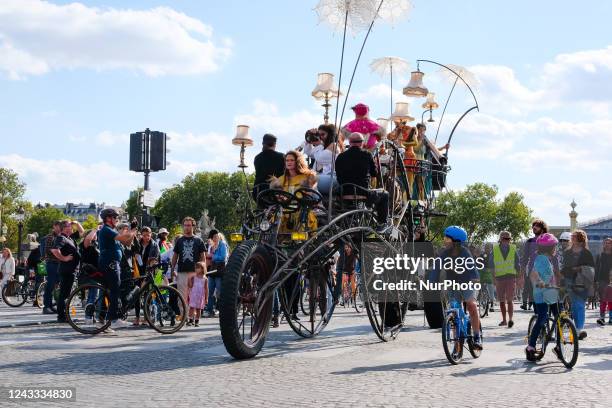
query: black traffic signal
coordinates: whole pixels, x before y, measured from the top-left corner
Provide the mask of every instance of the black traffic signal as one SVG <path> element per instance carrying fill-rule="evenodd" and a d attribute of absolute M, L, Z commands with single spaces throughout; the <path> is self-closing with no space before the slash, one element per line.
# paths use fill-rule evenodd
<path fill-rule="evenodd" d="M 167 136 L 164 132 L 146 130 L 143 132 L 138 132 L 130 134 L 130 162 L 129 167 L 131 171 L 141 172 L 152 171 L 160 171 L 166 169 L 166 146 Z"/>
<path fill-rule="evenodd" d="M 150 147 L 150 170 L 155 171 L 166 170 L 166 141 L 167 137 L 165 133 L 156 131 L 152 131 L 150 134 L 150 139 L 149 143 Z"/>

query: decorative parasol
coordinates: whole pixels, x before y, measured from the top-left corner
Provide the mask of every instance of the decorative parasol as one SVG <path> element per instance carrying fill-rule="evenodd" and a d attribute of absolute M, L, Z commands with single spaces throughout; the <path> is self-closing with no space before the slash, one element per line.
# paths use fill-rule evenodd
<path fill-rule="evenodd" d="M 388 56 L 379 58 L 373 60 L 370 64 L 371 71 L 377 73 L 383 77 L 389 75 L 390 79 L 390 87 L 391 89 L 390 94 L 391 108 L 391 112 L 393 112 L 393 74 L 395 73 L 400 74 L 408 72 L 410 70 L 410 66 L 409 62 L 401 58 L 397 57 Z"/>

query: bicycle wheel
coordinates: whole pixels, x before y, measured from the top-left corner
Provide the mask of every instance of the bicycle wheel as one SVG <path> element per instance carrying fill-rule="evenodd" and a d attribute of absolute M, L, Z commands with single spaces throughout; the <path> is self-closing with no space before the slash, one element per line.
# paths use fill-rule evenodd
<path fill-rule="evenodd" d="M 310 314 L 309 307 L 309 291 L 307 286 L 305 286 L 301 288 L 302 294 L 300 298 L 300 308 L 303 314 L 307 316 Z"/>
<path fill-rule="evenodd" d="M 353 304 L 355 309 L 357 313 L 361 313 L 363 310 L 364 304 L 363 297 L 358 284 L 356 288 L 356 290 L 353 296 Z"/>
<path fill-rule="evenodd" d="M 100 333 L 110 327 L 111 321 L 106 319 L 106 315 L 110 304 L 109 292 L 101 285 L 92 283 L 82 285 L 73 290 L 66 301 L 66 315 L 67 321 L 73 329 L 80 333 L 94 335 Z M 83 301 L 82 295 L 86 301 Z"/>
<path fill-rule="evenodd" d="M 171 334 L 176 332 L 184 326 L 187 320 L 187 312 L 186 303 L 181 293 L 175 288 L 171 286 L 159 286 L 147 292 L 144 303 L 144 314 L 145 318 L 151 327 L 158 332 L 164 334 Z"/>
<path fill-rule="evenodd" d="M 4 301 L 8 306 L 15 307 L 20 307 L 26 302 L 27 298 L 27 286 L 25 286 L 17 280 L 10 280 L 2 289 L 2 297 Z"/>
<path fill-rule="evenodd" d="M 540 333 L 536 339 L 535 350 L 536 350 L 535 355 L 536 361 L 541 360 L 544 356 L 546 349 L 548 339 L 547 338 L 547 327 L 549 323 L 548 322 L 541 328 Z M 528 331 L 526 341 L 527 342 L 531 335 L 534 326 L 537 320 L 537 315 L 533 315 L 530 319 L 528 326 Z"/>
<path fill-rule="evenodd" d="M 479 294 L 478 300 L 479 312 L 480 317 L 483 318 L 488 315 L 489 310 L 491 301 L 488 292 L 485 290 L 481 290 Z"/>
<path fill-rule="evenodd" d="M 230 355 L 237 359 L 243 359 L 255 357 L 262 347 L 270 327 L 273 308 L 273 295 L 262 303 L 259 313 L 255 310 L 255 303 L 263 286 L 269 279 L 272 273 L 273 262 L 266 248 L 254 241 L 244 241 L 235 248 L 230 257 L 223 278 L 219 309 L 220 313 L 219 320 L 223 343 Z"/>
<path fill-rule="evenodd" d="M 472 331 L 471 324 L 469 324 L 468 327 L 468 349 L 473 358 L 478 358 L 481 356 L 482 350 L 474 348 L 474 341 L 472 335 Z M 480 332 L 481 344 L 485 343 L 484 342 L 484 339 L 482 327 L 482 323 L 480 326 Z"/>
<path fill-rule="evenodd" d="M 36 301 L 39 308 L 43 308 L 44 306 L 44 293 L 47 282 L 46 280 L 40 284 L 36 294 Z"/>
<path fill-rule="evenodd" d="M 445 354 L 449 362 L 454 365 L 458 364 L 462 360 L 463 354 L 463 341 L 460 337 L 460 330 L 454 314 L 451 313 L 446 316 L 442 326 L 442 341 Z"/>
<path fill-rule="evenodd" d="M 560 332 L 558 332 L 556 341 L 559 352 L 558 357 L 567 368 L 573 368 L 577 361 L 579 349 L 579 345 L 577 333 L 577 330 L 572 320 L 562 316 L 559 323 L 560 327 Z M 557 331 L 559 331 L 559 327 L 557 327 Z"/>

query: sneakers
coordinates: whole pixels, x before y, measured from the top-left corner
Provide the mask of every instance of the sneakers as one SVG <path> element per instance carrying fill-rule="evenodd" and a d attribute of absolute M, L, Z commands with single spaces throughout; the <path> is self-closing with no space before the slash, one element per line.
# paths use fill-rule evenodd
<path fill-rule="evenodd" d="M 94 324 L 94 320 L 93 317 L 86 317 L 84 320 L 84 324 L 87 325 L 92 325 Z"/>
<path fill-rule="evenodd" d="M 583 330 L 579 332 L 578 338 L 579 340 L 583 340 L 587 338 L 587 332 Z"/>
<path fill-rule="evenodd" d="M 520 309 L 524 310 L 528 310 L 527 305 L 528 304 L 524 303 L 522 305 L 521 303 Z"/>
<path fill-rule="evenodd" d="M 112 321 L 110 327 L 115 328 L 113 329 L 124 328 L 130 326 L 130 325 L 131 324 L 126 321 L 119 319 L 117 319 Z"/>
<path fill-rule="evenodd" d="M 531 362 L 535 362 L 536 360 L 535 352 L 535 348 L 528 346 L 525 350 L 526 355 L 526 359 Z"/>
<path fill-rule="evenodd" d="M 508 324 L 508 328 L 512 328 L 514 324 L 513 320 L 509 320 Z"/>
<path fill-rule="evenodd" d="M 194 324 L 194 320 L 191 318 L 190 317 L 187 323 L 187 326 L 192 326 Z"/>
<path fill-rule="evenodd" d="M 51 308 L 45 307 L 44 306 L 42 313 L 43 314 L 45 315 L 50 314 L 56 314 L 56 312 L 54 312 Z"/>
<path fill-rule="evenodd" d="M 199 327 L 199 320 L 195 320 L 194 323 L 194 327 Z"/>
<path fill-rule="evenodd" d="M 482 340 L 480 336 L 480 335 L 478 336 L 474 336 L 473 345 L 474 349 L 481 351 L 483 350 Z"/>
<path fill-rule="evenodd" d="M 604 326 L 605 324 L 605 320 L 604 318 L 600 318 L 598 319 L 597 320 L 597 324 L 601 325 L 599 326 Z"/>

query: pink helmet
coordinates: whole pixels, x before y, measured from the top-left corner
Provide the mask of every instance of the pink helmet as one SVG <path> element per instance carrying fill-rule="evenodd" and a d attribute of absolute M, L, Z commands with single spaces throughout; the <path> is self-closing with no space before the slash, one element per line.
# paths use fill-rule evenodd
<path fill-rule="evenodd" d="M 549 233 L 544 233 L 539 236 L 536 240 L 537 245 L 546 246 L 553 246 L 557 245 L 558 241 L 556 237 L 553 234 Z"/>

